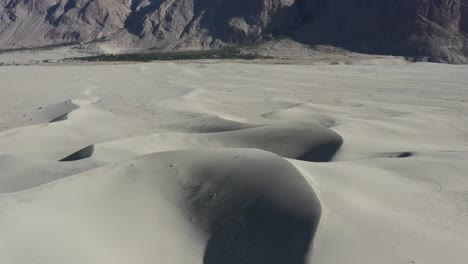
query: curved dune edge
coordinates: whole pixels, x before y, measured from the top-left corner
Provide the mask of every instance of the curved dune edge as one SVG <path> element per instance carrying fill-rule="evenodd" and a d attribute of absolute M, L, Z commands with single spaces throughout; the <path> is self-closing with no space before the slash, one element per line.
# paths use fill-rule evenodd
<path fill-rule="evenodd" d="M 81 107 L 71 99 L 64 102 L 59 103 L 51 105 L 38 109 L 36 113 L 33 114 L 32 119 L 32 124 L 51 123 L 56 122 L 63 121 L 68 119 L 68 114 L 75 110 Z"/>
<path fill-rule="evenodd" d="M 67 162 L 80 160 L 84 159 L 89 158 L 93 155 L 94 151 L 94 145 L 90 145 L 64 158 L 59 160 L 59 161 L 63 162 Z"/>
<path fill-rule="evenodd" d="M 210 114 L 206 114 L 199 116 L 195 117 L 188 120 L 172 122 L 164 124 L 158 126 L 158 129 L 170 132 L 197 133 L 215 133 L 233 131 L 246 129 L 264 126 L 259 124 L 250 124 L 231 120 L 223 118 L 219 116 Z"/>
<path fill-rule="evenodd" d="M 302 122 L 287 122 L 277 124 L 226 132 L 204 134 L 192 133 L 166 133 L 135 137 L 102 143 L 95 145 L 95 151 L 92 158 L 101 161 L 112 162 L 150 153 L 180 149 L 185 148 L 253 148 L 265 150 L 287 158 L 293 158 L 315 162 L 324 162 L 332 160 L 334 155 L 343 143 L 341 136 L 329 129 L 320 125 Z"/>
<path fill-rule="evenodd" d="M 266 260 L 270 263 L 304 263 L 313 242 L 313 238 L 320 219 L 321 206 L 311 187 L 297 169 L 279 156 L 261 150 L 239 149 L 205 150 L 196 149 L 166 152 L 147 155 L 103 167 L 23 192 L 0 197 L 0 208 L 4 208 L 0 220 L 4 228 L 0 240 L 9 254 L 0 254 L 0 262 L 5 263 L 12 259 L 23 262 L 34 260 L 43 263 L 56 263 L 52 260 L 88 262 L 87 256 L 92 256 L 95 261 L 106 262 L 113 261 L 116 256 L 107 253 L 106 248 L 111 247 L 117 252 L 125 247 L 125 256 L 144 255 L 143 262 L 198 263 L 240 263 L 257 263 L 261 260 Z M 35 244 L 33 254 L 24 254 L 13 249 Z M 73 248 L 63 244 L 71 237 L 75 237 Z M 79 223 L 88 223 L 84 239 Z M 60 228 L 67 231 L 48 236 L 52 229 Z M 34 224 L 17 220 L 35 216 Z M 30 231 L 28 237 L 17 236 L 26 228 Z M 103 243 L 89 243 L 106 238 L 115 238 Z M 28 207 L 16 207 L 23 201 L 28 201 Z M 119 240 L 118 236 L 125 236 L 125 241 Z M 37 215 L 36 211 L 49 212 Z M 84 249 L 90 254 L 81 254 Z M 116 263 L 126 262 L 124 258 Z M 36 239 L 41 239 L 42 243 L 37 243 Z"/>

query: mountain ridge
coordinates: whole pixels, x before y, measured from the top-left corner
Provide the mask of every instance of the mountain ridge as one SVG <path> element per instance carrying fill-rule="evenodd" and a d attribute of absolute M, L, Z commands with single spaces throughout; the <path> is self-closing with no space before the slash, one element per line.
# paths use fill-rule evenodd
<path fill-rule="evenodd" d="M 48 45 L 57 43 L 82 42 L 105 38 L 119 47 L 166 50 L 222 48 L 229 45 L 273 39 L 279 36 L 286 36 L 304 44 L 329 44 L 364 53 L 387 54 L 417 57 L 422 60 L 453 63 L 468 63 L 468 0 L 324 0 L 225 0 L 221 1 L 203 0 L 6 0 L 0 0 L 0 47 L 6 48 Z"/>

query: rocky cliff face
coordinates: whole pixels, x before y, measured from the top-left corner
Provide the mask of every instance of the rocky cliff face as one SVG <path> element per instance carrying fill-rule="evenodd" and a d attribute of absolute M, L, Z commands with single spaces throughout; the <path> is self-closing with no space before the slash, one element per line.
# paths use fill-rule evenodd
<path fill-rule="evenodd" d="M 95 39 L 103 35 L 111 34 L 123 28 L 124 22 L 130 12 L 130 9 L 126 0 L 0 0 L 0 46 L 34 46 L 50 44 L 56 42 L 69 42 Z"/>
<path fill-rule="evenodd" d="M 292 13 L 293 0 L 224 0 L 220 1 L 208 0 L 0 0 L 0 45 L 5 47 L 12 46 L 32 46 L 43 45 L 60 42 L 89 41 L 103 36 L 120 41 L 128 45 L 144 48 L 154 47 L 163 49 L 219 47 L 232 43 L 255 39 L 269 31 L 282 30 L 293 23 L 295 17 Z"/>
<path fill-rule="evenodd" d="M 416 29 L 415 32 L 411 35 L 419 49 L 420 55 L 425 55 L 430 54 L 436 61 L 468 63 L 466 56 L 468 56 L 468 0 L 422 0 L 418 2 Z"/>
<path fill-rule="evenodd" d="M 467 47 L 468 0 L 328 0 L 302 0 L 305 11 L 303 23 L 293 34 L 297 39 L 307 43 L 324 43 L 342 46 L 346 48 L 368 53 L 394 54 L 410 56 L 427 56 L 430 60 L 459 63 L 466 63 Z"/>
<path fill-rule="evenodd" d="M 288 36 L 305 44 L 331 44 L 362 52 L 426 57 L 430 60 L 457 63 L 467 62 L 468 46 L 468 0 L 269 0 L 0 0 L 0 48 L 8 48 L 21 46 L 37 46 L 63 42 L 90 41 L 104 36 L 121 46 L 143 48 L 174 49 L 189 49 L 214 48 L 232 44 L 271 38 L 277 36 Z"/>
<path fill-rule="evenodd" d="M 281 23 L 275 23 L 283 11 L 291 12 L 292 0 L 224 0 L 220 1 L 206 0 L 143 0 L 133 2 L 132 12 L 128 17 L 125 23 L 125 27 L 130 34 L 138 37 L 137 44 L 143 47 L 170 48 L 192 48 L 219 47 L 231 43 L 236 43 L 249 40 L 253 40 L 277 28 L 282 28 L 292 23 L 294 16 L 285 14 Z"/>

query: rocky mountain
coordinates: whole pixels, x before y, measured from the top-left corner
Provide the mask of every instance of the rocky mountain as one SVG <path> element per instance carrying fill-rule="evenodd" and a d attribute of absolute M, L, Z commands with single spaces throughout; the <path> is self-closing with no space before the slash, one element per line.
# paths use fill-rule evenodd
<path fill-rule="evenodd" d="M 334 0 L 304 0 L 302 17 L 306 23 L 293 33 L 295 37 L 305 43 L 327 43 L 366 53 L 391 54 L 425 57 L 430 60 L 442 62 L 467 63 L 468 47 L 468 0 Z"/>
<path fill-rule="evenodd" d="M 413 56 L 439 62 L 468 63 L 468 0 L 267 0 L 0 0 L 0 49 L 27 46 L 38 46 L 58 43 L 91 41 L 104 38 L 121 47 L 146 48 L 154 48 L 163 50 L 216 48 L 237 43 L 252 42 L 286 36 L 305 44 L 330 44 L 361 52 Z"/>

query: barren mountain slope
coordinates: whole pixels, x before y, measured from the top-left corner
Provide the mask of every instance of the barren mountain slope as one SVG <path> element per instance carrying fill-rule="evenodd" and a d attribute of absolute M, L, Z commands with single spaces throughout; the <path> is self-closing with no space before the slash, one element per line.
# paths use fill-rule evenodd
<path fill-rule="evenodd" d="M 0 45 L 8 47 L 12 45 L 23 46 L 37 46 L 50 44 L 56 42 L 71 42 L 96 39 L 102 36 L 111 34 L 123 28 L 125 20 L 131 11 L 127 1 L 123 0 L 7 0 L 2 0 L 0 11 Z"/>
<path fill-rule="evenodd" d="M 90 41 L 105 37 L 117 46 L 131 48 L 155 48 L 163 50 L 217 48 L 232 44 L 270 39 L 280 36 L 288 36 L 302 43 L 309 44 L 330 44 L 361 52 L 412 56 L 439 62 L 467 63 L 468 0 L 254 0 L 48 0 L 0 0 L 0 49 L 22 46 L 35 46 L 67 42 Z"/>
<path fill-rule="evenodd" d="M 293 34 L 300 42 L 311 43 L 321 43 L 332 44 L 367 53 L 392 54 L 411 56 L 428 56 L 430 60 L 457 63 L 466 63 L 468 23 L 468 0 L 395 0 L 391 1 L 383 0 L 302 0 L 302 7 L 303 26 Z"/>
<path fill-rule="evenodd" d="M 292 25 L 293 15 L 282 15 L 281 11 L 293 4 L 293 0 L 228 0 L 220 1 L 198 0 L 135 0 L 131 1 L 117 0 L 48 0 L 44 1 L 24 0 L 0 0 L 0 45 L 7 47 L 14 45 L 23 46 L 35 46 L 61 42 L 89 41 L 102 37 L 110 38 L 127 45 L 145 48 L 156 47 L 165 49 L 183 47 L 217 47 L 230 43 L 256 38 L 264 33 L 267 28 L 271 31 L 277 28 L 283 29 L 284 25 Z M 276 18 L 284 20 L 280 23 L 276 23 Z"/>

